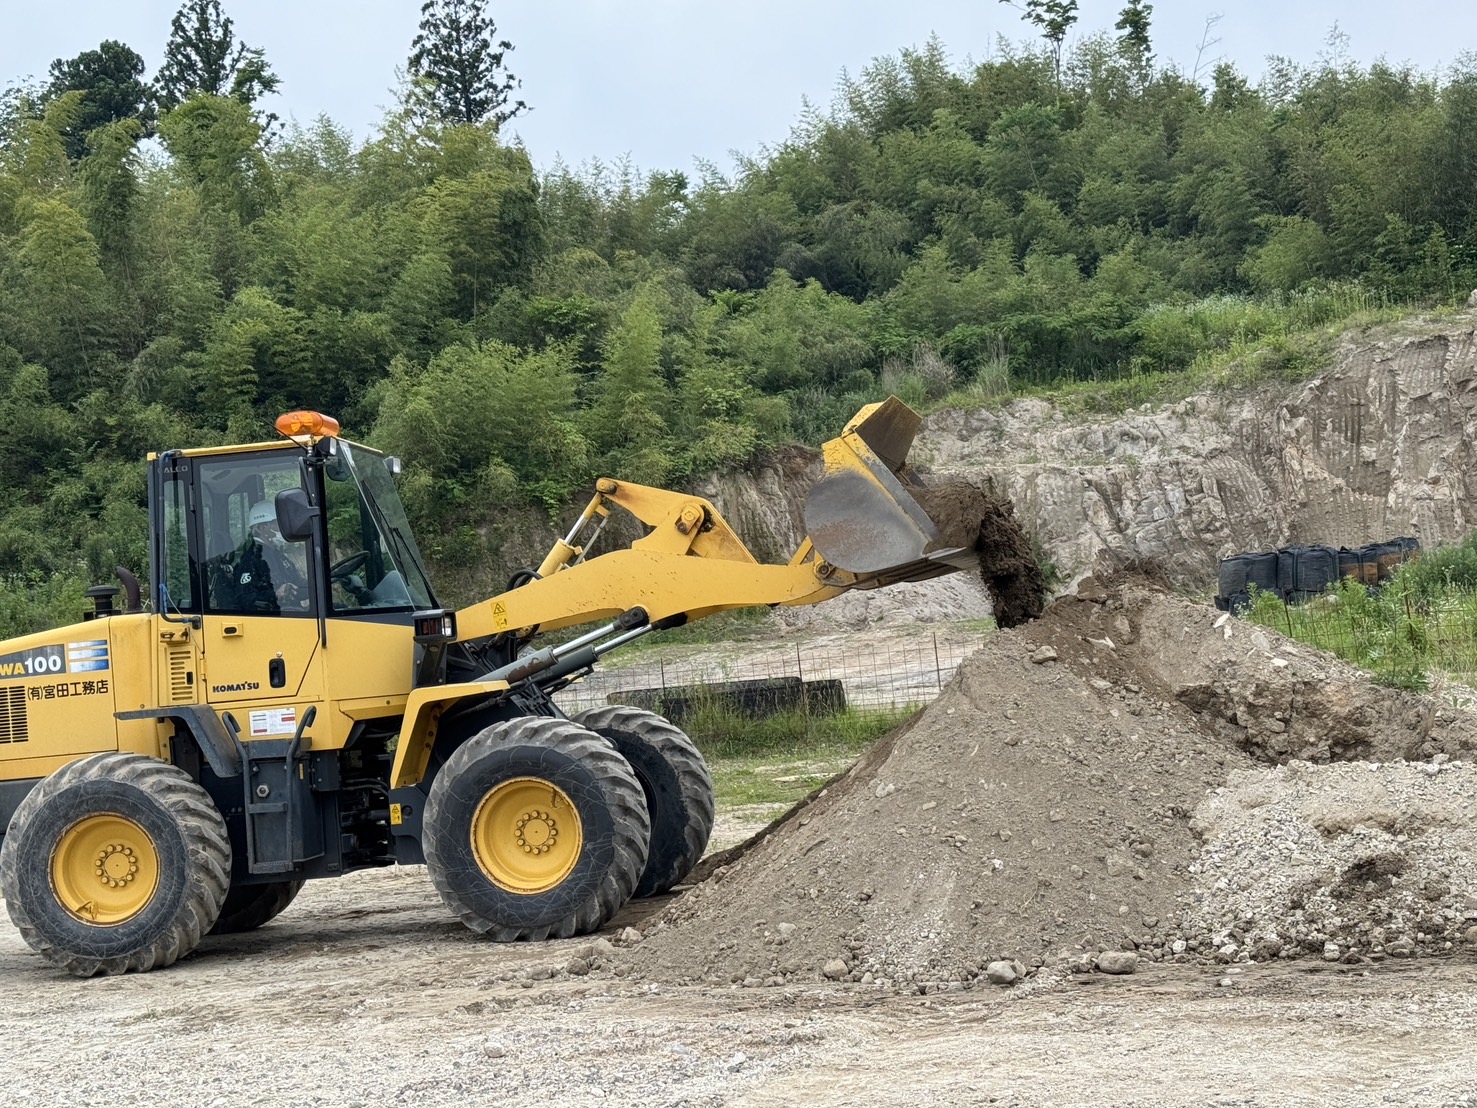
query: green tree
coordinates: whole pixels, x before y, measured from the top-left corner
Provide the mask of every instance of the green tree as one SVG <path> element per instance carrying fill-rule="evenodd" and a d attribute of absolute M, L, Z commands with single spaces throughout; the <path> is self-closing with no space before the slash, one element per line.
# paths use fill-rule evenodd
<path fill-rule="evenodd" d="M 50 82 L 42 96 L 46 101 L 70 91 L 82 92 L 80 108 L 74 120 L 63 132 L 68 156 L 75 161 L 81 159 L 87 152 L 87 135 L 98 127 L 125 119 L 137 119 L 144 135 L 151 134 L 156 118 L 152 89 L 142 80 L 145 64 L 141 56 L 121 42 L 106 40 L 95 50 L 86 51 L 70 59 L 56 59 L 50 66 Z"/>
<path fill-rule="evenodd" d="M 222 13 L 220 0 L 185 0 L 173 18 L 163 61 L 154 83 L 160 109 L 171 110 L 198 94 L 230 98 L 251 106 L 262 96 L 277 91 L 280 80 L 270 69 L 261 48 L 251 47 L 235 37 L 233 21 Z M 275 121 L 275 115 L 268 115 L 264 121 L 268 126 Z"/>
<path fill-rule="evenodd" d="M 604 472 L 645 484 L 658 485 L 665 481 L 673 465 L 667 442 L 669 425 L 666 417 L 670 399 L 661 371 L 662 321 L 655 303 L 656 291 L 647 287 L 625 311 L 605 342 L 603 365 L 593 405 L 586 414 L 587 437 L 602 456 L 598 463 Z"/>
<path fill-rule="evenodd" d="M 249 286 L 241 290 L 211 326 L 204 351 L 194 357 L 203 406 L 221 426 L 262 409 L 269 412 L 314 406 L 319 389 L 306 322 L 301 313 L 278 304 L 266 290 Z"/>
<path fill-rule="evenodd" d="M 0 363 L 0 415 L 10 429 L 6 451 L 0 453 L 0 477 L 10 491 L 44 483 L 70 460 L 69 454 L 76 441 L 75 422 L 69 410 L 54 403 L 50 393 L 47 371 L 38 365 L 30 364 L 8 367 Z"/>
<path fill-rule="evenodd" d="M 770 394 L 812 388 L 835 389 L 864 367 L 872 355 L 866 340 L 866 309 L 841 296 L 829 294 L 814 280 L 798 284 L 783 271 L 776 271 L 765 288 L 742 299 L 737 315 L 725 329 L 723 339 L 729 357 L 744 368 L 744 378 Z"/>
<path fill-rule="evenodd" d="M 1120 33 L 1117 40 L 1120 51 L 1133 73 L 1140 87 L 1146 84 L 1152 72 L 1153 56 L 1150 35 L 1150 19 L 1153 9 L 1152 5 L 1140 0 L 1129 0 L 1114 26 Z"/>
<path fill-rule="evenodd" d="M 505 286 L 526 283 L 544 240 L 531 167 L 521 150 L 507 150 L 492 166 L 461 179 L 441 178 L 428 192 L 427 232 L 445 248 L 457 288 L 459 317 L 470 321 L 492 301 L 498 291 Z"/>
<path fill-rule="evenodd" d="M 1265 242 L 1248 251 L 1240 271 L 1258 292 L 1267 293 L 1293 290 L 1327 272 L 1331 253 L 1331 245 L 1328 237 L 1316 223 L 1299 216 L 1286 217 L 1266 216 L 1257 220 L 1268 232 Z"/>
<path fill-rule="evenodd" d="M 744 366 L 722 355 L 717 331 L 728 314 L 725 306 L 715 300 L 698 312 L 691 332 L 679 338 L 677 355 L 680 366 L 672 422 L 674 452 L 679 456 L 674 475 L 688 476 L 743 464 L 766 439 L 765 404 L 754 387 L 745 380 Z"/>
<path fill-rule="evenodd" d="M 159 126 L 160 135 L 180 171 L 199 189 L 208 208 L 231 215 L 243 224 L 255 219 L 269 199 L 270 169 L 260 150 L 261 126 L 253 120 L 247 105 L 233 99 L 202 93 L 162 116 Z"/>
<path fill-rule="evenodd" d="M 1445 230 L 1453 240 L 1465 243 L 1473 264 L 1477 264 L 1477 197 L 1473 197 L 1472 181 L 1477 180 L 1477 54 L 1465 52 L 1453 67 L 1452 79 L 1442 91 L 1440 130 L 1433 145 L 1434 172 L 1436 177 L 1433 200 Z"/>
<path fill-rule="evenodd" d="M 692 209 L 683 222 L 676 248 L 693 287 L 701 292 L 762 288 L 768 281 L 788 245 L 796 241 L 799 219 L 792 198 L 783 193 L 767 191 L 755 185 L 734 189 L 715 176 L 694 193 Z"/>
<path fill-rule="evenodd" d="M 1048 44 L 1052 55 L 1054 77 L 1060 86 L 1062 49 L 1067 34 L 1078 21 L 1077 0 L 1025 0 L 1020 5 L 1013 0 L 998 0 L 1003 3 L 1021 10 L 1026 21 L 1037 27 Z"/>
<path fill-rule="evenodd" d="M 505 56 L 515 48 L 510 41 L 496 39 L 497 26 L 487 13 L 485 0 L 425 0 L 421 9 L 422 18 L 408 61 L 408 71 L 414 76 L 432 81 L 434 103 L 445 120 L 476 125 L 490 118 L 498 127 L 529 108 L 522 99 L 512 100 L 512 92 L 522 86 L 517 77 L 505 68 Z"/>
<path fill-rule="evenodd" d="M 28 96 L 22 95 L 0 135 L 0 233 L 13 233 L 18 225 L 18 210 L 23 197 L 38 197 L 66 191 L 71 185 L 74 169 L 67 157 L 63 133 L 70 128 L 82 110 L 80 92 L 72 91 L 52 99 L 42 109 Z"/>
<path fill-rule="evenodd" d="M 338 188 L 302 189 L 265 214 L 255 228 L 257 280 L 279 291 L 284 299 L 305 312 L 322 306 L 342 312 L 378 308 L 380 280 L 392 261 L 378 240 L 384 231 L 377 213 L 358 212 Z"/>
<path fill-rule="evenodd" d="M 146 398 L 160 397 L 159 388 L 165 388 L 186 407 L 193 403 L 193 389 L 180 371 L 181 352 L 201 346 L 209 326 L 228 300 L 222 274 L 235 278 L 236 262 L 216 255 L 224 249 L 235 255 L 228 242 L 232 233 L 240 235 L 239 227 L 221 225 L 232 221 L 206 206 L 199 187 L 180 187 L 175 175 L 153 174 L 141 178 L 139 194 L 133 204 L 133 246 L 139 256 L 134 285 L 138 298 L 137 315 L 145 330 L 146 349 L 140 352 L 130 372 L 130 387 Z"/>
<path fill-rule="evenodd" d="M 130 279 L 133 262 L 134 207 L 139 189 L 139 160 L 137 146 L 143 127 L 139 120 L 125 117 L 94 129 L 88 136 L 89 153 L 82 161 L 78 171 L 89 228 L 98 244 L 102 264 L 105 269 L 119 274 L 125 283 Z"/>
<path fill-rule="evenodd" d="M 107 341 L 107 283 L 99 265 L 99 249 L 81 213 L 56 197 L 24 203 L 24 223 L 15 245 L 14 255 L 3 272 L 5 294 L 0 301 L 9 301 L 9 311 L 0 311 L 0 341 L 12 341 L 26 356 L 49 369 L 53 392 L 58 400 L 72 400 L 90 388 L 90 379 Z M 6 315 L 15 323 L 11 336 L 6 336 Z"/>
<path fill-rule="evenodd" d="M 443 521 L 457 517 L 459 508 L 480 522 L 486 520 L 489 498 L 508 495 L 511 480 L 524 495 L 555 508 L 587 477 L 588 446 L 575 425 L 575 378 L 567 349 L 555 346 L 536 354 L 491 342 L 475 346 L 455 344 L 438 353 L 423 370 L 403 359 L 396 360 L 382 391 L 374 441 L 415 461 L 415 470 L 426 476 L 410 488 L 427 510 Z"/>

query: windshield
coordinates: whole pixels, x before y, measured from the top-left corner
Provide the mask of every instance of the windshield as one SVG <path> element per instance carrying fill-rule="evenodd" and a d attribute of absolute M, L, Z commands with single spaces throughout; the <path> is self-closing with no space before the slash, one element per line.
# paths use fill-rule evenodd
<path fill-rule="evenodd" d="M 332 610 L 338 613 L 391 609 L 429 609 L 435 607 L 428 576 L 383 455 L 338 439 L 336 453 L 327 459 L 324 468 L 328 531 Z"/>

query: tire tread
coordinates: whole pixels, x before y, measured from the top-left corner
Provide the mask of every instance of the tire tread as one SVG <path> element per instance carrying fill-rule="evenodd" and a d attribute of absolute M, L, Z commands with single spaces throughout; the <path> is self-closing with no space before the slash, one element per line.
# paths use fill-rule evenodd
<path fill-rule="evenodd" d="M 587 710 L 574 717 L 574 721 L 616 743 L 618 735 L 632 737 L 657 753 L 676 777 L 680 811 L 672 814 L 681 819 L 681 843 L 658 840 L 658 828 L 665 823 L 660 812 L 650 812 L 653 840 L 650 846 L 647 864 L 634 896 L 640 898 L 663 894 L 681 882 L 696 865 L 706 849 L 715 821 L 715 803 L 711 776 L 704 759 L 689 736 L 669 720 L 650 711 L 626 705 L 610 705 Z"/>
<path fill-rule="evenodd" d="M 437 775 L 427 805 L 424 847 L 432 882 L 448 907 L 466 926 L 499 942 L 528 941 L 570 937 L 594 931 L 604 924 L 630 899 L 645 866 L 650 831 L 643 790 L 625 759 L 604 738 L 564 718 L 528 716 L 493 725 L 465 742 L 450 756 Z M 540 747 L 555 751 L 587 769 L 610 808 L 612 858 L 593 893 L 562 917 L 550 923 L 511 926 L 482 914 L 452 877 L 440 851 L 460 830 L 439 799 L 453 782 L 493 748 L 505 746 Z"/>

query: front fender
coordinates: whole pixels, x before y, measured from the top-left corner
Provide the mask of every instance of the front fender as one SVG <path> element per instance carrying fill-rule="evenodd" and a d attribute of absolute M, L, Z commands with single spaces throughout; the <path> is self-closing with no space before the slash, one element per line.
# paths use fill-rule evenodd
<path fill-rule="evenodd" d="M 480 681 L 417 688 L 409 694 L 398 740 L 390 780 L 391 789 L 418 784 L 424 778 L 438 731 L 440 719 L 446 710 L 468 699 L 481 699 L 507 690 L 510 686 L 504 681 Z"/>

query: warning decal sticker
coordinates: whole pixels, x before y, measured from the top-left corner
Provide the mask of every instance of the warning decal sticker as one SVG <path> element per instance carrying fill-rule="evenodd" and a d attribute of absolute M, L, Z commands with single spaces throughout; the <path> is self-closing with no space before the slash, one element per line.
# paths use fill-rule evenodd
<path fill-rule="evenodd" d="M 253 738 L 280 735 L 291 735 L 296 732 L 298 716 L 296 707 L 290 707 L 253 711 L 249 713 L 249 736 Z"/>

